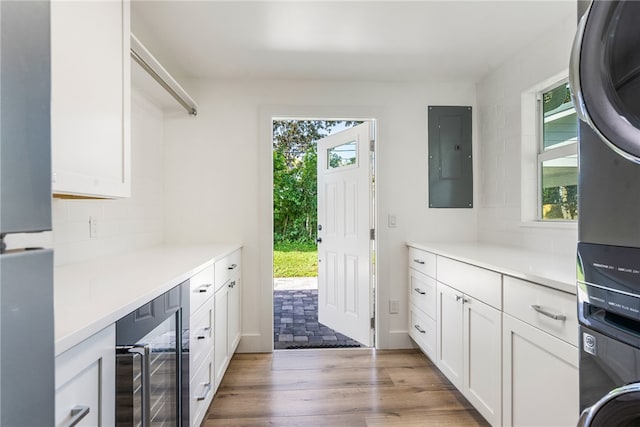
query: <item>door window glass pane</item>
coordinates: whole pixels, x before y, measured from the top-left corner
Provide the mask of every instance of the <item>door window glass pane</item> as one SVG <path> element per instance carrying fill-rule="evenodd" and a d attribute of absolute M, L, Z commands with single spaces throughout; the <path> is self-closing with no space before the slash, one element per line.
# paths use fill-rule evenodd
<path fill-rule="evenodd" d="M 357 141 L 353 141 L 334 147 L 327 149 L 327 155 L 328 169 L 337 168 L 356 164 L 357 158 Z"/>

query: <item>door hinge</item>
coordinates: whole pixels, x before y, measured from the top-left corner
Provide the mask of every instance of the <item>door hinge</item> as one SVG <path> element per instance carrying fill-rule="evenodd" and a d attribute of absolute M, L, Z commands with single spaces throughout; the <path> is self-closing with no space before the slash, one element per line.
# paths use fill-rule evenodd
<path fill-rule="evenodd" d="M 370 240 L 375 240 L 375 229 L 370 229 Z"/>
<path fill-rule="evenodd" d="M 376 318 L 372 317 L 370 319 L 370 327 L 371 329 L 375 329 L 375 319 Z"/>
<path fill-rule="evenodd" d="M 371 152 L 375 152 L 375 140 L 370 140 L 370 150 Z"/>

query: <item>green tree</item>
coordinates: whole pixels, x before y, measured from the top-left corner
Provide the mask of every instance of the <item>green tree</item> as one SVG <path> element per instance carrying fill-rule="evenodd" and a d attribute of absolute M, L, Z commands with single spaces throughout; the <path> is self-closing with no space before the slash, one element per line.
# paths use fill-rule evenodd
<path fill-rule="evenodd" d="M 294 243 L 311 244 L 315 242 L 317 223 L 317 157 L 316 142 L 328 135 L 337 128 L 350 127 L 362 123 L 354 121 L 299 120 L 273 120 L 273 158 L 274 180 L 273 196 L 274 204 L 273 208 L 274 218 L 274 244 Z"/>
<path fill-rule="evenodd" d="M 578 204 L 577 200 L 578 196 L 577 191 L 577 185 L 570 185 L 566 186 L 561 186 L 544 188 L 542 196 L 543 200 L 542 201 L 543 206 L 549 206 L 550 210 L 544 215 L 544 219 L 577 219 L 578 211 Z"/>

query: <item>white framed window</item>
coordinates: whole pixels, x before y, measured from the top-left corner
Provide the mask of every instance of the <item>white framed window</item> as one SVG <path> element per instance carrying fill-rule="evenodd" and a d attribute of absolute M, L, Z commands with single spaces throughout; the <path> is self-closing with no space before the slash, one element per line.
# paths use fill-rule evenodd
<path fill-rule="evenodd" d="M 537 140 L 538 145 L 537 160 L 538 183 L 537 220 L 542 221 L 577 221 L 578 215 L 578 178 L 577 137 L 578 121 L 567 79 L 537 92 L 536 101 L 536 111 L 538 123 Z"/>

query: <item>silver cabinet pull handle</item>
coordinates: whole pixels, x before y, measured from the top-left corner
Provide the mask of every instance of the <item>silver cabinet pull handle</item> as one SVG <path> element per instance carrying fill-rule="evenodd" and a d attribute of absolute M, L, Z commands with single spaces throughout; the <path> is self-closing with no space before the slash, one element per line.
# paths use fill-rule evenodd
<path fill-rule="evenodd" d="M 195 338 L 197 338 L 197 340 L 201 340 L 206 339 L 206 335 L 199 335 Z M 204 329 L 203 327 L 203 332 L 209 332 L 211 329 L 211 327 L 205 327 Z"/>
<path fill-rule="evenodd" d="M 426 292 L 424 291 L 419 288 L 414 288 L 414 292 L 415 291 L 420 294 L 422 295 L 426 295 Z"/>
<path fill-rule="evenodd" d="M 77 425 L 81 420 L 89 414 L 90 410 L 89 406 L 78 405 L 71 409 L 70 415 L 72 417 L 68 424 L 64 427 L 73 427 Z"/>
<path fill-rule="evenodd" d="M 202 401 L 206 399 L 210 393 L 212 389 L 212 383 L 210 382 L 208 383 L 206 383 L 204 387 L 204 394 L 201 396 L 197 396 L 196 399 L 198 401 Z"/>
<path fill-rule="evenodd" d="M 567 320 L 565 315 L 556 314 L 549 312 L 544 309 L 539 305 L 531 305 L 530 307 L 537 312 L 543 315 L 555 320 L 563 321 Z"/>
<path fill-rule="evenodd" d="M 425 264 L 425 261 L 420 259 L 414 259 L 413 261 L 418 264 L 423 265 Z"/>
<path fill-rule="evenodd" d="M 232 270 L 236 268 L 237 266 L 238 265 L 234 263 L 235 264 L 233 264 L 227 268 L 229 269 L 227 270 Z"/>
<path fill-rule="evenodd" d="M 418 325 L 416 324 L 415 323 L 414 328 L 417 330 L 421 333 L 423 334 L 427 332 Z"/>
<path fill-rule="evenodd" d="M 208 290 L 212 285 L 213 284 L 205 284 L 198 288 L 198 292 L 201 293 L 206 293 Z"/>

